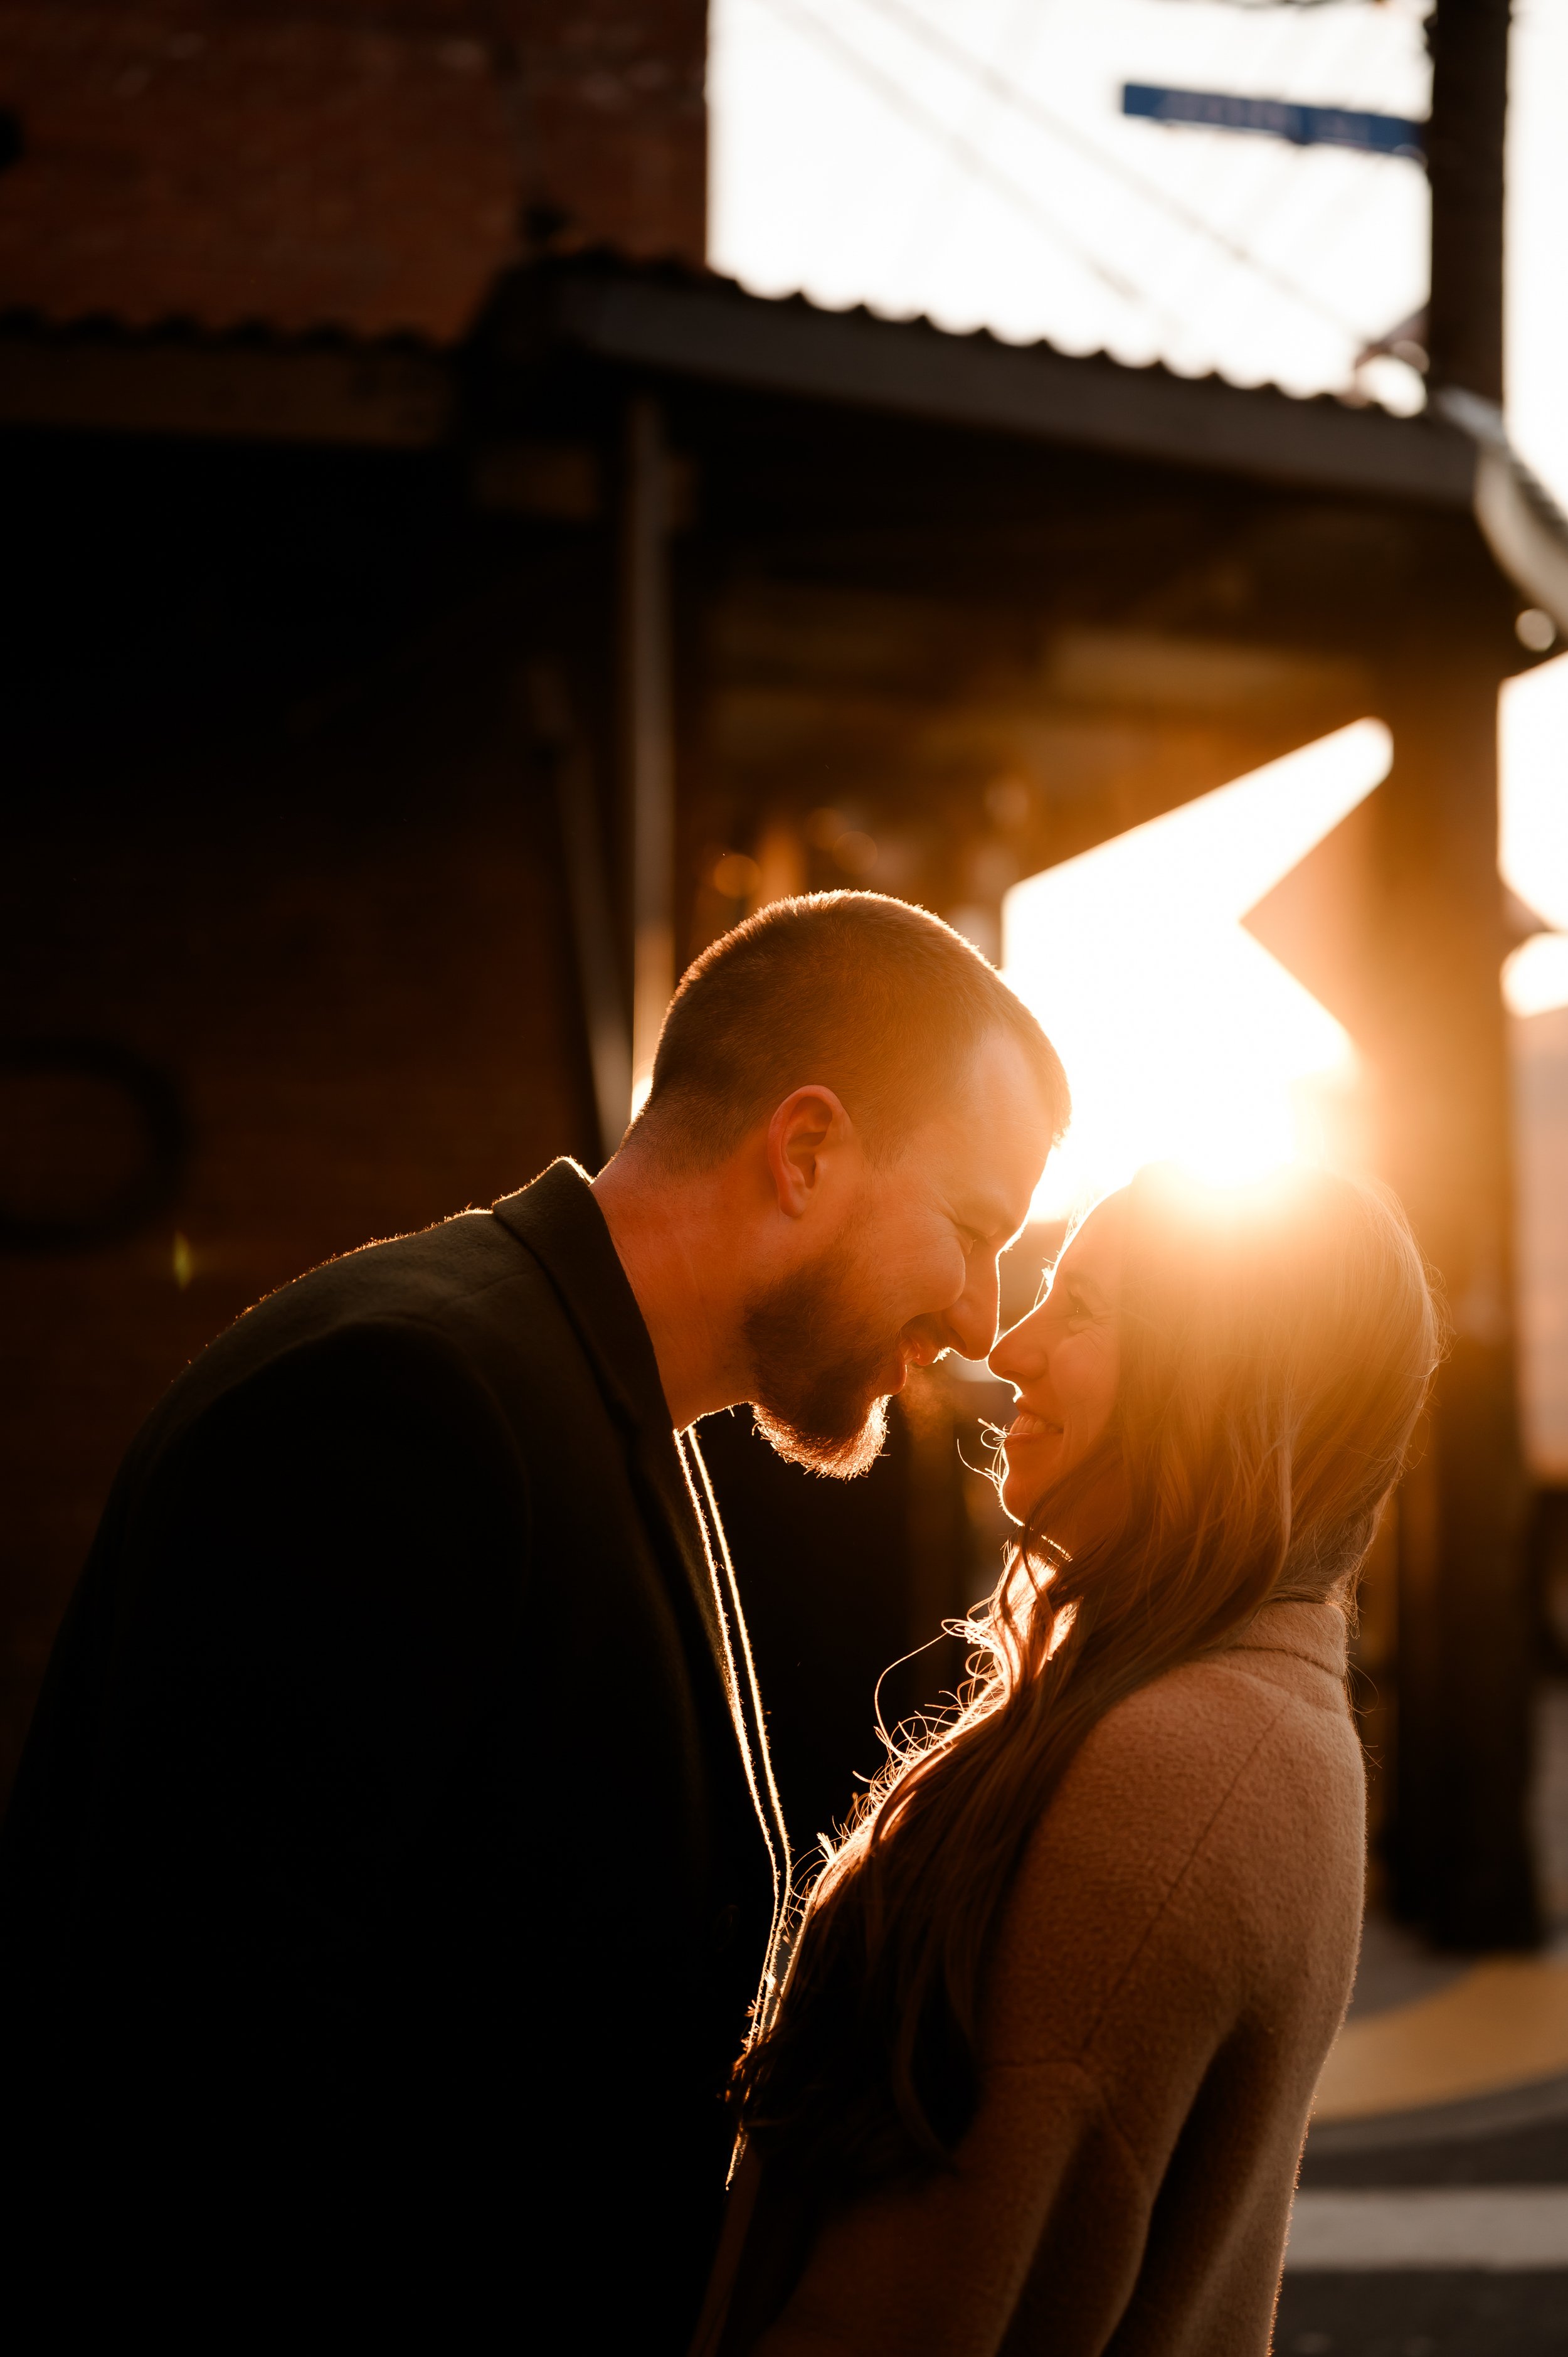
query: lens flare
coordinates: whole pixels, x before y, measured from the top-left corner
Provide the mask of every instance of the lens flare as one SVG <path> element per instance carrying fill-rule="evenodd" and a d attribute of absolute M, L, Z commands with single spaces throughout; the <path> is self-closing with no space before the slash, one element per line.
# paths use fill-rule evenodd
<path fill-rule="evenodd" d="M 1523 942 L 1504 964 L 1504 998 L 1512 1015 L 1530 1017 L 1568 1005 L 1568 768 L 1563 750 L 1568 726 L 1568 656 L 1562 656 L 1505 683 L 1499 704 L 1500 798 L 1499 868 L 1510 889 L 1552 929 Z"/>
<path fill-rule="evenodd" d="M 1325 1107 L 1356 1090 L 1359 1060 L 1343 1026 L 1241 927 L 1240 919 L 1384 778 L 1391 759 L 1391 738 L 1381 722 L 1366 718 L 1015 887 L 1004 903 L 1004 972 L 1058 1045 L 1074 1092 L 1075 1114 L 1067 1142 L 1051 1159 L 1034 1207 L 1036 1218 L 1057 1219 L 1126 1180 L 1145 1161 L 1180 1161 L 1210 1181 L 1248 1181 L 1283 1162 L 1322 1156 Z"/>

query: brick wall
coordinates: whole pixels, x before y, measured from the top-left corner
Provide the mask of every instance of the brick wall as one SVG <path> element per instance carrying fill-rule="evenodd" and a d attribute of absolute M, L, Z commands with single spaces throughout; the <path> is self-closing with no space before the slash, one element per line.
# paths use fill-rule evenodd
<path fill-rule="evenodd" d="M 167 564 L 146 557 L 141 618 L 127 598 L 95 619 L 85 588 L 74 637 L 52 611 L 47 579 L 34 576 L 33 681 L 11 683 L 25 725 L 6 766 L 7 857 L 0 877 L 0 1001 L 11 1039 L 101 1039 L 169 1074 L 187 1109 L 191 1147 L 177 1199 L 140 1232 L 112 1245 L 0 1256 L 0 1777 L 9 1779 L 55 1628 L 124 1447 L 180 1365 L 251 1302 L 329 1254 L 418 1226 L 521 1185 L 558 1152 L 591 1152 L 591 1106 L 567 949 L 552 811 L 516 723 L 510 676 L 531 628 L 527 595 L 478 582 L 443 616 L 380 617 L 381 643 L 306 647 L 331 690 L 298 694 L 299 640 L 328 626 L 338 597 L 303 587 L 330 542 L 331 481 L 317 469 L 293 514 L 275 468 L 255 497 L 278 515 L 274 557 L 297 582 L 288 662 L 223 667 L 263 630 L 235 581 L 261 575 L 256 610 L 282 604 L 238 506 L 222 530 L 223 471 L 206 471 L 198 489 L 220 512 L 208 542 L 181 536 L 166 457 L 153 504 L 170 516 Z M 0 1092 L 0 1197 L 47 1177 L 52 1157 L 91 1192 L 92 1112 L 58 1135 L 61 1099 L 13 1075 Z M 52 490 L 50 546 L 101 591 L 115 573 L 114 534 L 94 498 L 88 517 L 59 503 L 67 478 L 101 492 L 149 468 L 145 452 L 91 457 L 63 446 L 27 462 Z M 419 576 L 444 561 L 404 514 Z M 322 544 L 288 552 L 303 519 L 321 525 Z M 395 507 L 401 477 L 375 478 L 375 504 Z"/>
<path fill-rule="evenodd" d="M 610 243 L 629 255 L 676 256 L 699 268 L 706 258 L 706 0 L 546 0 L 546 5 L 516 5 L 509 11 L 516 30 L 529 135 L 527 204 L 535 233 L 558 243 Z"/>
<path fill-rule="evenodd" d="M 705 256 L 705 0 L 403 0 L 390 9 L 343 0 L 270 6 L 232 0 L 154 0 L 132 12 L 91 0 L 0 0 L 0 103 L 19 127 L 19 156 L 0 176 L 0 305 L 61 322 L 107 318 L 142 328 L 163 323 L 461 339 L 503 272 L 540 248 L 608 244 L 634 256 L 677 257 L 700 268 Z"/>

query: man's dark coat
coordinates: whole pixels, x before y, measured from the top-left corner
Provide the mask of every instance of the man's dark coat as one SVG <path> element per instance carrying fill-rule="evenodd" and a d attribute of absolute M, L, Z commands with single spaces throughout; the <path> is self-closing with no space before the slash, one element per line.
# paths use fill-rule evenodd
<path fill-rule="evenodd" d="M 129 1452 L 57 1647 L 6 1827 L 0 1889 L 16 2147 L 49 2152 L 71 2209 L 125 2229 L 145 2268 L 156 2218 L 177 2222 L 177 2273 L 197 2245 L 286 2280 L 356 2276 L 372 2309 L 444 2278 L 455 2309 L 489 2305 L 506 2343 L 560 2311 L 540 2345 L 663 2352 L 684 2345 L 713 2244 L 731 2133 L 720 2098 L 762 1970 L 783 1847 L 737 1604 L 699 1464 L 673 1437 L 648 1332 L 583 1173 L 560 1162 L 517 1197 L 321 1267 L 253 1308 L 186 1371 Z"/>

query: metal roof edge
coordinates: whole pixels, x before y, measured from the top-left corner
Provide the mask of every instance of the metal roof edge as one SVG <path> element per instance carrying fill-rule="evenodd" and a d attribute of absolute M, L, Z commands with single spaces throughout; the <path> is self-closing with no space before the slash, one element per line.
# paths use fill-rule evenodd
<path fill-rule="evenodd" d="M 1405 419 L 1325 396 L 1299 399 L 1273 387 L 1244 389 L 1216 377 L 1187 380 L 1159 365 L 1133 368 L 1102 355 L 1076 359 L 1047 344 L 1012 347 L 986 334 L 953 335 L 924 320 L 884 320 L 865 311 L 827 312 L 799 297 L 757 296 L 726 281 L 564 265 L 541 275 L 535 332 L 626 365 L 871 408 L 1253 478 L 1469 510 L 1476 463 L 1470 440 L 1452 425 L 1427 415 Z"/>

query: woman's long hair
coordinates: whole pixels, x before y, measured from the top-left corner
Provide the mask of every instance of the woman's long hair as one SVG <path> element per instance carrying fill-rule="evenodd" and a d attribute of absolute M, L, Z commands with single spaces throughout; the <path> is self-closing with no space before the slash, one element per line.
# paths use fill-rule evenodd
<path fill-rule="evenodd" d="M 1119 1385 L 1110 1430 L 1090 1455 L 1036 1502 L 987 1608 L 965 1630 L 977 1648 L 963 1704 L 947 1722 L 897 1748 L 810 1893 L 776 2020 L 761 2027 L 736 2073 L 744 2127 L 769 2160 L 806 2175 L 822 2195 L 949 2161 L 977 2102 L 977 2026 L 983 1975 L 1003 1902 L 1024 1846 L 1080 1745 L 1108 1710 L 1152 1680 L 1227 1641 L 1271 1600 L 1332 1600 L 1353 1611 L 1355 1583 L 1382 1504 L 1402 1467 L 1439 1351 L 1438 1319 L 1423 1261 L 1402 1211 L 1384 1192 L 1322 1171 L 1294 1171 L 1245 1189 L 1209 1189 L 1156 1165 L 1105 1207 L 1125 1222 Z M 1051 1535 L 1084 1523 L 1100 1534 L 1070 1553 Z"/>

